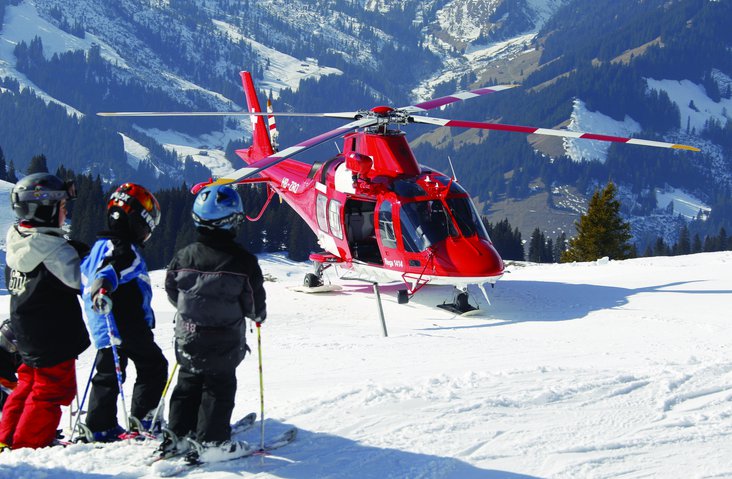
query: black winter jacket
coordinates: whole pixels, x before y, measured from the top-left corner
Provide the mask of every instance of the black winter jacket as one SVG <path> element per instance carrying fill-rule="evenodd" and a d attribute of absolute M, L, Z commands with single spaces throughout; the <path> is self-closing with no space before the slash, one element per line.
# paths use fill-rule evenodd
<path fill-rule="evenodd" d="M 177 308 L 178 314 L 175 328 L 177 360 L 183 369 L 190 372 L 212 374 L 232 371 L 243 359 L 247 348 L 245 338 L 245 317 L 264 320 L 266 316 L 266 297 L 263 285 L 263 276 L 256 257 L 235 242 L 229 233 L 218 230 L 201 232 L 195 242 L 179 250 L 167 268 L 165 288 L 169 299 Z"/>
<path fill-rule="evenodd" d="M 36 227 L 27 227 L 16 225 L 9 229 L 6 240 L 7 252 L 6 283 L 11 294 L 10 309 L 11 324 L 23 362 L 33 368 L 50 367 L 76 357 L 90 345 L 89 336 L 83 320 L 81 309 L 77 296 L 80 292 L 80 259 L 89 249 L 84 243 L 66 241 L 60 228 Z"/>

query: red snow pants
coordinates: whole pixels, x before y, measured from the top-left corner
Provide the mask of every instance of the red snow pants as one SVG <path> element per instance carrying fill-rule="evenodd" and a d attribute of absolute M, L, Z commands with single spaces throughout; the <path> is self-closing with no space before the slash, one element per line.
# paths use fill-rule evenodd
<path fill-rule="evenodd" d="M 24 448 L 39 448 L 51 445 L 56 436 L 56 431 L 62 415 L 61 406 L 67 406 L 71 403 L 77 392 L 75 368 L 75 359 L 71 359 L 51 367 L 35 368 L 22 364 L 17 371 L 18 384 L 8 398 L 3 408 L 0 420 L 0 441 L 15 449 Z"/>

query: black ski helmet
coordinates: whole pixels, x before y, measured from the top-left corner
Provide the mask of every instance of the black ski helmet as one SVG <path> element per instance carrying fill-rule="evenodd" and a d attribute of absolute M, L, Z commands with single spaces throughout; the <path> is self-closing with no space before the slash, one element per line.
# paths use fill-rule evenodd
<path fill-rule="evenodd" d="M 34 226 L 58 226 L 61 201 L 75 198 L 76 194 L 73 181 L 63 181 L 56 176 L 49 173 L 41 172 L 25 176 L 16 183 L 11 192 L 11 203 L 14 211 L 18 218 L 27 222 Z"/>
<path fill-rule="evenodd" d="M 159 223 L 161 214 L 159 204 L 155 196 L 142 186 L 132 183 L 125 183 L 119 187 L 115 191 L 111 196 L 107 206 L 109 228 L 113 231 L 127 235 L 138 244 L 142 244 L 149 239 L 154 229 Z"/>

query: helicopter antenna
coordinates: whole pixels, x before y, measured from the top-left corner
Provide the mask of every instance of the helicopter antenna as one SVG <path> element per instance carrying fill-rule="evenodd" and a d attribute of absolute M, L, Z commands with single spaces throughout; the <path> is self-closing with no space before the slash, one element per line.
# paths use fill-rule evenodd
<path fill-rule="evenodd" d="M 338 142 L 334 142 L 335 147 L 339 154 L 342 153 L 340 148 Z"/>
<path fill-rule="evenodd" d="M 447 156 L 450 167 L 452 171 L 452 176 L 453 180 L 457 181 L 456 175 L 452 161 L 450 155 Z"/>

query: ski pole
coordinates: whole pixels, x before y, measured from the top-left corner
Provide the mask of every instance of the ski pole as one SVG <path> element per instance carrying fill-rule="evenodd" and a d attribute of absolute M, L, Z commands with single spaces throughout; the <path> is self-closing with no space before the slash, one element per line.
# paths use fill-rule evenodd
<path fill-rule="evenodd" d="M 261 323 L 256 321 L 258 349 L 259 369 L 260 395 L 260 437 L 261 435 L 260 449 L 264 451 L 264 399 L 263 376 L 262 356 L 261 333 Z"/>
<path fill-rule="evenodd" d="M 80 405 L 78 402 L 78 392 L 77 395 L 77 401 L 78 407 L 77 412 L 77 416 L 72 428 L 69 442 L 73 442 L 74 436 L 76 432 L 85 402 L 89 391 L 92 378 L 96 368 L 93 362 L 88 379 Z"/>
<path fill-rule="evenodd" d="M 110 314 L 105 314 L 105 319 L 107 324 L 109 337 L 113 355 L 118 386 L 121 398 L 123 410 L 123 414 L 126 430 L 129 431 L 130 427 L 129 419 L 127 414 L 125 396 L 124 396 L 122 375 L 121 366 L 116 344 L 117 338 L 115 338 L 112 332 Z"/>
<path fill-rule="evenodd" d="M 151 428 L 150 432 L 152 433 L 152 429 L 153 429 L 159 414 L 161 407 L 163 407 L 164 401 L 168 390 L 176 371 L 179 365 L 180 364 L 176 361 L 171 372 L 163 390 L 162 394 L 151 423 Z"/>

